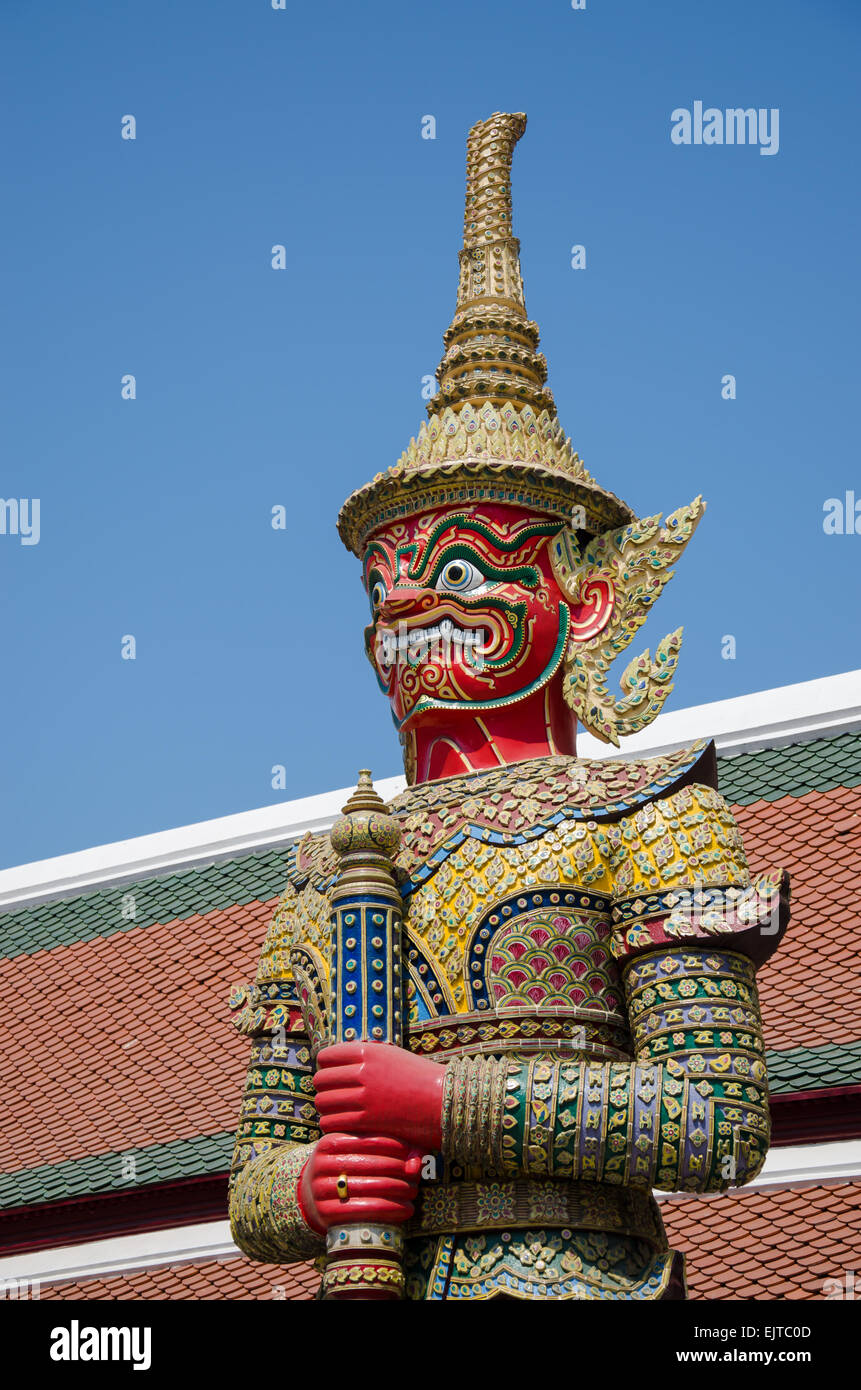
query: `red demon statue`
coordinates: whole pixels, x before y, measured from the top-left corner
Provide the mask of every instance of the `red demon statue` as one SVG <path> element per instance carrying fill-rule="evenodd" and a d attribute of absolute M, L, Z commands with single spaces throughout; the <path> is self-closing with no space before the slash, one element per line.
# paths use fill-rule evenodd
<path fill-rule="evenodd" d="M 408 789 L 385 807 L 365 774 L 331 835 L 310 836 L 289 851 L 286 889 L 265 941 L 255 985 L 236 997 L 239 1026 L 253 1041 L 233 1167 L 230 1211 L 236 1243 L 252 1258 L 283 1263 L 319 1257 L 325 1297 L 444 1299 L 668 1299 L 685 1297 L 683 1258 L 668 1248 L 654 1191 L 719 1192 L 755 1177 L 769 1149 L 768 1089 L 755 969 L 775 949 L 788 916 L 786 878 L 777 872 L 752 883 L 739 833 L 717 785 L 714 745 L 704 742 L 644 761 L 577 758 L 578 725 L 610 744 L 650 723 L 671 689 L 682 636 L 678 631 L 627 665 L 620 699 L 607 689 L 607 670 L 646 618 L 704 511 L 700 498 L 666 518 L 641 519 L 591 478 L 559 426 L 534 323 L 527 319 L 511 215 L 510 166 L 526 117 L 497 114 L 475 126 L 468 139 L 466 215 L 457 304 L 427 421 L 397 464 L 350 497 L 339 518 L 340 536 L 362 562 L 370 609 L 365 648 L 400 731 Z"/>

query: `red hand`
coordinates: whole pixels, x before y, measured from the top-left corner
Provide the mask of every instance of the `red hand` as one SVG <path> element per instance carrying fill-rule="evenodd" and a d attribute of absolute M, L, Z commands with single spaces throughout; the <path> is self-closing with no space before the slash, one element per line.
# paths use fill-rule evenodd
<path fill-rule="evenodd" d="M 387 1134 L 428 1151 L 438 1151 L 442 1145 L 441 1128 L 445 1067 L 390 1044 L 372 1043 L 342 1043 L 323 1049 L 317 1056 L 317 1070 L 314 1080 L 321 1126 L 324 1133 Z"/>
<path fill-rule="evenodd" d="M 299 1186 L 299 1204 L 307 1224 L 322 1234 L 329 1226 L 366 1222 L 402 1224 L 412 1216 L 421 1165 L 421 1153 L 394 1139 L 371 1136 L 357 1137 L 341 1134 L 328 1134 L 319 1140 L 302 1170 Z M 347 1178 L 348 1197 L 338 1197 L 337 1183 L 340 1176 Z"/>

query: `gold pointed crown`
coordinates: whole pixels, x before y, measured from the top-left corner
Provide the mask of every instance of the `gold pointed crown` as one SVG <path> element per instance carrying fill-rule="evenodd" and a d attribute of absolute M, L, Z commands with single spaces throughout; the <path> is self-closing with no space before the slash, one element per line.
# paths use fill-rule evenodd
<path fill-rule="evenodd" d="M 361 558 L 368 535 L 378 527 L 417 512 L 452 504 L 506 501 L 556 515 L 591 536 L 628 522 L 633 515 L 626 504 L 594 482 L 561 428 L 551 392 L 546 387 L 547 365 L 540 351 L 538 326 L 527 318 L 519 258 L 520 241 L 513 235 L 510 175 L 514 147 L 526 127 L 526 115 L 497 113 L 473 126 L 467 140 L 467 184 L 464 235 L 456 309 L 452 323 L 444 335 L 445 352 L 436 374 L 439 390 L 427 405 L 428 418 L 396 464 L 349 497 L 339 515 L 338 528 L 345 545 Z"/>

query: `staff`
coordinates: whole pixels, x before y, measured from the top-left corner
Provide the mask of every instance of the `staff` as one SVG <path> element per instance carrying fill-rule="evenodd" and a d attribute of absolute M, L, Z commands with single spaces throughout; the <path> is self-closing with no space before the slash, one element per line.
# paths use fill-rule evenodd
<path fill-rule="evenodd" d="M 403 1043 L 402 934 L 401 896 L 397 887 L 392 857 L 400 841 L 400 828 L 373 787 L 370 771 L 361 769 L 357 787 L 331 830 L 331 842 L 339 858 L 339 874 L 332 892 L 331 1017 L 332 1042 Z M 365 1223 L 330 1228 L 327 1233 L 327 1260 L 323 1283 L 324 1299 L 401 1299 L 403 1294 L 403 1227 Z M 339 1196 L 347 1197 L 346 1179 L 340 1179 Z"/>

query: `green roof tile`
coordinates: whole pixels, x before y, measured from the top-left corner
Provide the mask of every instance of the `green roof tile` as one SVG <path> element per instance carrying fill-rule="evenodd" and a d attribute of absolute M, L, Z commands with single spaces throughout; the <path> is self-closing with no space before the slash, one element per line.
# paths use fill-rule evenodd
<path fill-rule="evenodd" d="M 227 863 L 187 869 L 164 877 L 118 884 L 70 899 L 57 900 L 0 914 L 0 957 L 11 958 L 173 920 L 278 896 L 284 890 L 288 863 L 294 851 L 292 845 L 277 849 L 245 855 Z"/>
<path fill-rule="evenodd" d="M 788 796 L 799 796 L 812 791 L 824 792 L 839 787 L 853 787 L 861 785 L 861 733 L 845 733 L 829 738 L 718 759 L 720 792 L 732 803 L 746 805 L 759 800 L 773 801 Z"/>
<path fill-rule="evenodd" d="M 285 885 L 288 860 L 295 850 L 292 845 L 135 882 L 122 883 L 74 897 L 0 913 L 0 957 L 10 958 L 107 936 L 123 931 L 279 896 Z M 718 759 L 721 791 L 731 803 L 742 804 L 861 784 L 861 733 L 848 733 L 779 748 Z M 135 916 L 127 916 L 132 901 Z"/>
<path fill-rule="evenodd" d="M 54 1201 L 77 1196 L 128 1190 L 192 1175 L 197 1176 L 225 1171 L 229 1168 L 234 1140 L 233 1132 L 220 1133 L 76 1159 L 0 1176 L 0 1208 Z M 123 1176 L 123 1159 L 135 1158 L 135 1180 Z"/>
<path fill-rule="evenodd" d="M 766 1055 L 771 1094 L 782 1094 L 833 1087 L 861 1084 L 861 1041 L 851 1043 L 828 1044 L 813 1048 L 800 1047 L 781 1051 L 769 1051 Z"/>

